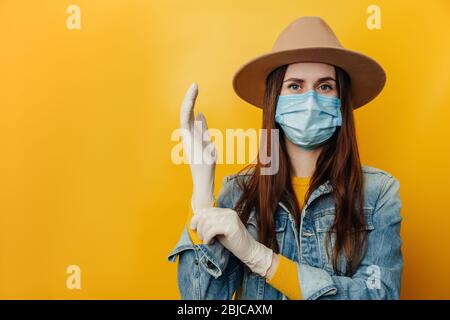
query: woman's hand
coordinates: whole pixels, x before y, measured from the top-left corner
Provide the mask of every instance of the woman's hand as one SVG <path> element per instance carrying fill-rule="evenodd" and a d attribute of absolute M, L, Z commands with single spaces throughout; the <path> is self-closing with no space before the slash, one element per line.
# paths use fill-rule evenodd
<path fill-rule="evenodd" d="M 272 263 L 273 255 L 273 250 L 255 240 L 242 222 L 236 211 L 226 208 L 205 208 L 200 210 L 191 220 L 190 226 L 194 231 L 196 228 L 199 238 L 206 244 L 211 244 L 215 235 L 223 245 L 239 259 L 247 265 L 254 272 L 264 277 Z"/>
<path fill-rule="evenodd" d="M 214 179 L 216 159 L 217 159 L 215 147 L 210 138 L 207 128 L 206 120 L 203 114 L 199 112 L 194 120 L 194 113 L 193 111 L 196 98 L 198 94 L 198 85 L 194 82 L 189 88 L 186 93 L 180 111 L 180 124 L 182 135 L 183 148 L 189 162 L 193 181 L 193 186 L 192 205 L 195 213 L 197 209 L 214 206 Z"/>

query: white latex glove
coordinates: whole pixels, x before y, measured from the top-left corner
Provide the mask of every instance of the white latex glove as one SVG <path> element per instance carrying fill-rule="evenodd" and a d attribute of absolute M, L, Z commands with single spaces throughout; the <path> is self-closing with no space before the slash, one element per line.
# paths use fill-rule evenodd
<path fill-rule="evenodd" d="M 240 219 L 236 211 L 226 208 L 214 208 L 202 208 L 191 220 L 190 226 L 193 230 L 197 229 L 197 234 L 204 244 L 211 244 L 215 235 L 223 245 L 254 272 L 265 277 L 268 270 L 271 265 L 273 256 L 273 250 L 254 239 Z"/>
<path fill-rule="evenodd" d="M 194 213 L 199 209 L 207 207 L 212 207 L 214 204 L 214 179 L 216 159 L 217 159 L 215 147 L 210 138 L 207 128 L 206 119 L 202 113 L 198 113 L 194 122 L 194 113 L 193 111 L 196 98 L 198 94 L 198 85 L 194 82 L 188 89 L 185 95 L 180 112 L 180 124 L 182 135 L 183 148 L 189 162 L 193 181 L 193 192 L 191 202 Z"/>

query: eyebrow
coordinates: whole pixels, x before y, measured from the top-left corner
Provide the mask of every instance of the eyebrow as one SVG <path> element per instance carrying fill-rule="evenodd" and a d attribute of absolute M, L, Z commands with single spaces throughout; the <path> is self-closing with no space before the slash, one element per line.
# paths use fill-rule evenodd
<path fill-rule="evenodd" d="M 327 76 L 328 77 L 323 77 L 318 79 L 315 83 L 323 82 L 326 81 L 331 80 L 336 82 L 336 81 L 333 77 Z M 299 83 L 303 83 L 304 81 L 304 79 L 296 78 L 290 78 L 288 79 L 283 81 L 283 83 L 287 81 L 291 81 Z"/>

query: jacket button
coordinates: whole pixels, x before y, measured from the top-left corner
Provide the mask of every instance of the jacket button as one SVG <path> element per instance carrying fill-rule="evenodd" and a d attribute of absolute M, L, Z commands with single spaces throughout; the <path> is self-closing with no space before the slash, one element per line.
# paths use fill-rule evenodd
<path fill-rule="evenodd" d="M 194 262 L 197 266 L 199 262 L 198 263 L 198 259 L 194 259 L 196 260 Z"/>

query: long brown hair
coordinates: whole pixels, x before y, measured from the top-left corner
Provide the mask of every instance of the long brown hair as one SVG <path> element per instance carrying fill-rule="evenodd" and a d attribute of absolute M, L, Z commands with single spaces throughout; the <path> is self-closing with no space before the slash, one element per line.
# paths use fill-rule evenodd
<path fill-rule="evenodd" d="M 362 231 L 365 225 L 363 206 L 363 177 L 357 144 L 353 114 L 350 97 L 350 79 L 347 73 L 339 67 L 335 66 L 338 93 L 341 100 L 342 126 L 337 128 L 332 137 L 325 143 L 317 161 L 315 171 L 311 178 L 309 188 L 305 196 L 306 201 L 313 191 L 328 180 L 332 187 L 332 194 L 335 205 L 335 220 L 329 231 L 336 232 L 332 255 L 332 266 L 337 272 L 339 255 L 343 253 L 348 262 L 345 272 L 348 276 L 353 274 L 362 257 L 366 241 L 366 233 Z M 266 154 L 270 154 L 271 136 L 271 129 L 279 129 L 279 168 L 277 174 L 267 175 L 261 174 L 261 169 L 265 166 L 258 157 L 256 162 L 245 167 L 239 172 L 248 174 L 248 179 L 237 179 L 242 191 L 241 196 L 235 207 L 242 221 L 246 223 L 254 207 L 258 213 L 258 241 L 271 248 L 279 254 L 275 233 L 275 223 L 274 214 L 279 200 L 283 203 L 292 214 L 298 229 L 301 214 L 300 207 L 291 183 L 291 165 L 285 144 L 283 131 L 274 120 L 277 99 L 281 90 L 284 77 L 288 65 L 284 65 L 271 72 L 266 80 L 266 88 L 264 102 L 262 127 L 267 133 L 267 143 L 260 145 L 260 152 L 264 146 Z M 327 244 L 332 234 L 328 233 Z"/>

